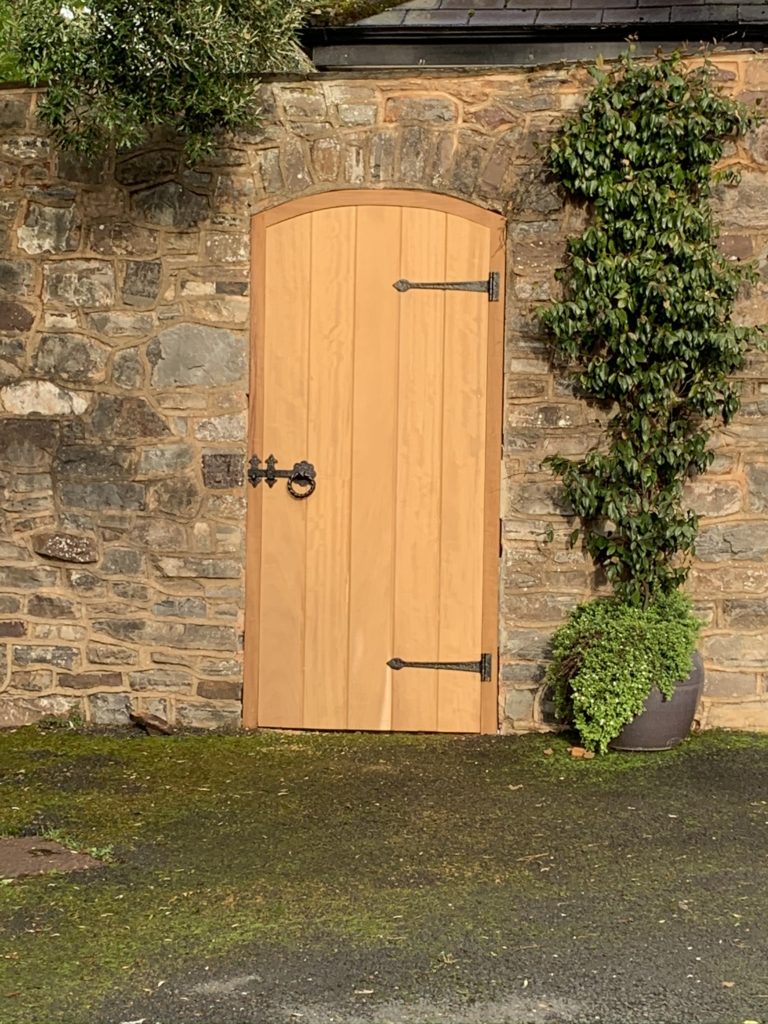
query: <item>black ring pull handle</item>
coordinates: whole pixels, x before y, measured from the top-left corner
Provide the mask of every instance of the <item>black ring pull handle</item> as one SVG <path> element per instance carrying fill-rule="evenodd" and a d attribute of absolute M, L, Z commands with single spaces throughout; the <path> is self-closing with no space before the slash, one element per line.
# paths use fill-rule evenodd
<path fill-rule="evenodd" d="M 288 477 L 287 490 L 294 499 L 301 500 L 308 498 L 315 491 L 316 485 L 316 473 L 314 467 L 309 463 L 304 460 L 295 464 Z"/>

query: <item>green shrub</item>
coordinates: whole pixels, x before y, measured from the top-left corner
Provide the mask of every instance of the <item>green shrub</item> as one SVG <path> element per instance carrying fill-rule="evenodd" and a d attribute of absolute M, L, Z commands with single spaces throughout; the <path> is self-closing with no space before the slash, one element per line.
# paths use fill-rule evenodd
<path fill-rule="evenodd" d="M 548 669 L 547 681 L 554 689 L 556 712 L 559 718 L 574 722 L 585 748 L 603 753 L 622 728 L 643 710 L 645 701 L 654 684 L 666 698 L 671 696 L 676 683 L 689 675 L 701 623 L 693 614 L 689 598 L 678 591 L 657 595 L 642 608 L 613 597 L 598 599 L 579 605 L 553 638 L 553 661 Z"/>

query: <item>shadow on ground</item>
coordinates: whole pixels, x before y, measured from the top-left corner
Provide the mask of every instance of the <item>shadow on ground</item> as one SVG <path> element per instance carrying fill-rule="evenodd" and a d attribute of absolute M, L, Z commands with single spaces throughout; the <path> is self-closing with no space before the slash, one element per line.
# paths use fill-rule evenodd
<path fill-rule="evenodd" d="M 110 860 L 95 870 L 6 881 L 0 888 L 0 1020 L 5 1024 L 415 1024 L 640 1024 L 736 1024 L 768 1021 L 768 890 L 764 857 L 768 832 L 768 738 L 706 734 L 667 754 L 571 761 L 564 739 L 282 734 L 149 738 L 26 729 L 0 735 L 0 835 L 46 835 Z"/>

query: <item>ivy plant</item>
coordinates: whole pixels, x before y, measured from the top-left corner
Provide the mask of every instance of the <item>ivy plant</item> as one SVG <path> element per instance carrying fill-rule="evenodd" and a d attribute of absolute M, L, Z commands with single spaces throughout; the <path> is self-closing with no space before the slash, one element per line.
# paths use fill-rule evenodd
<path fill-rule="evenodd" d="M 221 132 L 252 128 L 257 120 L 259 80 L 266 73 L 298 70 L 307 66 L 294 38 L 307 6 L 300 0 L 65 0 L 22 0 L 16 6 L 12 39 L 5 44 L 16 53 L 16 64 L 28 82 L 47 86 L 37 110 L 58 145 L 92 156 L 112 146 L 121 149 L 138 146 L 157 128 L 171 129 L 184 137 L 187 156 L 191 162 L 212 151 Z"/>
<path fill-rule="evenodd" d="M 715 170 L 726 141 L 748 132 L 757 122 L 755 114 L 718 91 L 709 65 L 688 68 L 678 54 L 643 64 L 629 54 L 613 70 L 593 69 L 595 84 L 578 114 L 566 123 L 547 150 L 548 166 L 574 201 L 589 204 L 590 222 L 582 234 L 569 240 L 562 278 L 565 297 L 542 312 L 556 360 L 568 367 L 576 393 L 609 411 L 604 443 L 581 459 L 552 456 L 547 463 L 562 481 L 567 501 L 580 519 L 586 548 L 621 599 L 638 606 L 683 584 L 697 533 L 697 516 L 684 505 L 684 481 L 707 470 L 713 457 L 707 443 L 716 424 L 729 423 L 739 407 L 739 391 L 731 375 L 743 367 L 749 347 L 763 342 L 758 329 L 733 325 L 731 312 L 741 284 L 754 276 L 753 268 L 729 260 L 719 251 L 710 200 L 714 184 L 736 181 L 730 169 Z"/>

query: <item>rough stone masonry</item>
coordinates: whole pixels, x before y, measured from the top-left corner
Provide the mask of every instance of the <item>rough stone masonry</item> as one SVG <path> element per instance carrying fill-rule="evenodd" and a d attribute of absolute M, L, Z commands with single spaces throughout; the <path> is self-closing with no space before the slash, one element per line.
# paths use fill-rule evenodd
<path fill-rule="evenodd" d="M 93 723 L 124 723 L 131 708 L 154 713 L 182 726 L 235 727 L 240 721 L 242 658 L 250 217 L 266 207 L 302 195 L 340 188 L 415 188 L 456 196 L 505 214 L 508 221 L 502 586 L 500 601 L 500 729 L 507 733 L 548 727 L 541 679 L 550 635 L 569 609 L 596 587 L 590 564 L 565 542 L 572 527 L 542 460 L 551 453 L 580 454 L 599 436 L 594 416 L 550 371 L 535 309 L 556 295 L 554 272 L 563 259 L 565 238 L 579 229 L 583 213 L 568 206 L 543 172 L 539 146 L 581 100 L 589 82 L 583 67 L 520 70 L 315 76 L 263 86 L 263 128 L 254 136 L 233 138 L 207 164 L 187 169 L 176 146 L 162 143 L 92 166 L 55 151 L 35 118 L 36 91 L 5 88 L 0 96 L 0 725 L 77 712 Z M 690 486 L 690 502 L 704 518 L 691 587 L 707 623 L 703 643 L 708 683 L 700 713 L 702 725 L 768 729 L 768 357 L 755 355 L 744 376 L 744 405 L 736 421 L 717 438 L 713 470 Z M 768 128 L 761 129 L 727 154 L 742 173 L 741 185 L 716 199 L 724 250 L 735 259 L 757 259 L 761 278 L 739 301 L 740 322 L 768 322 Z M 768 98 L 768 58 L 731 52 L 717 59 L 720 78 L 729 92 L 748 101 Z"/>

